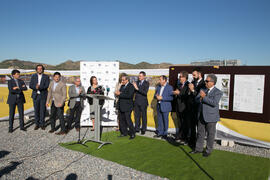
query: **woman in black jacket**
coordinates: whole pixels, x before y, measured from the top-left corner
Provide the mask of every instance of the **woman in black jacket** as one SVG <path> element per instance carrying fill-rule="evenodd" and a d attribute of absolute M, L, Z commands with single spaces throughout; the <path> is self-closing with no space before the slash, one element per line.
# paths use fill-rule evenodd
<path fill-rule="evenodd" d="M 98 85 L 98 82 L 96 77 L 95 76 L 91 76 L 90 81 L 91 87 L 90 85 L 87 91 L 87 94 L 97 94 L 104 95 L 104 89 L 103 87 Z M 91 130 L 92 131 L 94 131 L 95 117 L 94 107 L 93 102 L 93 98 L 89 97 L 88 96 L 88 100 L 90 107 L 90 117 L 92 121 L 93 127 Z M 104 100 L 100 100 L 98 104 L 102 106 L 104 104 Z"/>

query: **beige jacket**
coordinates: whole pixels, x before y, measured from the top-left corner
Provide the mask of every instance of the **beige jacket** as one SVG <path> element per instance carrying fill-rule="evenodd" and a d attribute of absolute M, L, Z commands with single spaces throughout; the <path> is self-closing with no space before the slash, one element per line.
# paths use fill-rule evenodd
<path fill-rule="evenodd" d="M 49 86 L 49 89 L 47 99 L 47 104 L 49 104 L 53 99 L 54 97 L 54 103 L 56 107 L 61 107 L 65 105 L 64 103 L 65 103 L 67 96 L 67 88 L 65 83 L 61 81 L 60 80 L 54 91 L 53 90 L 54 81 L 52 81 Z M 59 104 L 62 104 L 62 106 L 59 106 Z"/>

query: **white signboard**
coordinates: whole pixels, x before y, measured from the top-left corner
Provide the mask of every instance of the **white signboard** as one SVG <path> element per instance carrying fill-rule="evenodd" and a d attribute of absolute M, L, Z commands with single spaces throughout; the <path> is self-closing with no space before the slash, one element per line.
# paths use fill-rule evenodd
<path fill-rule="evenodd" d="M 220 90 L 223 92 L 223 96 L 222 96 L 220 101 L 219 104 L 219 109 L 222 110 L 229 110 L 229 104 L 230 82 L 230 74 L 215 74 L 217 77 L 217 81 L 215 86 Z M 205 76 L 205 80 L 207 76 L 207 74 L 206 73 Z"/>
<path fill-rule="evenodd" d="M 86 91 L 90 85 L 90 80 L 91 76 L 96 76 L 97 78 L 98 84 L 102 86 L 105 90 L 105 95 L 110 96 L 108 97 L 114 98 L 114 94 L 116 83 L 118 82 L 119 76 L 119 62 L 91 62 L 87 61 L 83 62 L 84 61 L 80 62 L 80 75 L 82 84 L 84 87 Z M 102 117 L 101 121 L 103 126 L 117 126 L 117 116 L 114 105 L 114 101 L 112 100 L 108 100 L 107 102 L 106 100 L 101 111 Z M 89 104 L 87 100 L 85 100 L 84 103 L 85 106 L 81 116 L 81 126 L 92 126 L 92 122 L 90 118 L 90 109 Z"/>
<path fill-rule="evenodd" d="M 265 75 L 235 75 L 234 86 L 234 96 L 233 111 L 237 111 L 255 113 L 263 113 L 263 105 L 264 91 L 264 87 Z"/>

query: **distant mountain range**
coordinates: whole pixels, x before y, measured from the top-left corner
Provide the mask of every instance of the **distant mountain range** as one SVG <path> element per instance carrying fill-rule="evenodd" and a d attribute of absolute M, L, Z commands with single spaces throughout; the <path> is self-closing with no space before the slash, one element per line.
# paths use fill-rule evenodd
<path fill-rule="evenodd" d="M 0 69 L 35 69 L 36 65 L 39 64 L 43 64 L 47 70 L 79 70 L 80 68 L 80 61 L 76 61 L 68 60 L 63 63 L 61 63 L 57 65 L 53 65 L 35 62 L 30 61 L 26 61 L 17 59 L 7 59 L 9 60 L 4 60 L 1 62 L 0 63 Z M 189 64 L 172 64 L 168 63 L 152 64 L 146 62 L 142 62 L 137 64 L 132 64 L 124 62 L 120 62 L 120 69 L 165 69 L 171 67 L 169 66 L 178 65 L 185 65 L 189 66 Z"/>

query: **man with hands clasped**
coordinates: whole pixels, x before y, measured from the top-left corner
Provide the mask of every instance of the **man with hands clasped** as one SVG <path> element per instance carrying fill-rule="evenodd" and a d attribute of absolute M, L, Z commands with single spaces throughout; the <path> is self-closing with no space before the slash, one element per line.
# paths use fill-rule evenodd
<path fill-rule="evenodd" d="M 149 88 L 149 82 L 145 80 L 146 73 L 143 71 L 139 72 L 138 81 L 132 83 L 135 89 L 135 97 L 134 106 L 135 124 L 135 128 L 136 132 L 140 132 L 141 129 L 141 134 L 144 135 L 147 128 L 147 112 L 148 102 L 147 95 Z M 142 119 L 142 128 L 141 125 L 141 117 Z"/>
<path fill-rule="evenodd" d="M 158 126 L 157 133 L 154 137 L 154 138 L 158 138 L 160 137 L 164 139 L 168 138 L 167 137 L 168 131 L 168 121 L 169 112 L 171 112 L 172 108 L 171 102 L 173 99 L 173 87 L 167 83 L 167 78 L 165 75 L 161 75 L 159 79 L 159 84 L 156 89 L 156 91 L 154 97 L 155 98 L 157 99 L 157 110 Z"/>
<path fill-rule="evenodd" d="M 219 102 L 221 98 L 223 93 L 219 89 L 215 87 L 215 85 L 217 81 L 217 77 L 213 74 L 209 74 L 206 79 L 205 82 L 206 84 L 206 88 L 201 90 L 199 94 L 196 96 L 195 101 L 199 104 L 198 115 L 198 127 L 197 140 L 195 148 L 195 150 L 191 151 L 192 154 L 199 153 L 203 152 L 203 157 L 207 157 L 211 154 L 213 147 L 215 137 L 216 129 L 216 123 L 220 120 L 219 109 Z M 203 151 L 204 140 L 206 132 L 207 132 L 207 143 L 205 151 Z"/>
<path fill-rule="evenodd" d="M 67 88 L 65 83 L 61 81 L 60 82 L 61 75 L 59 72 L 55 72 L 53 76 L 53 81 L 51 82 L 49 86 L 49 90 L 47 99 L 46 104 L 48 108 L 50 101 L 51 103 L 51 116 L 50 114 L 51 130 L 48 132 L 51 133 L 55 132 L 55 128 L 56 114 L 60 121 L 60 123 L 61 131 L 55 134 L 60 135 L 62 135 L 67 133 L 65 124 L 64 115 L 63 116 L 64 111 L 65 101 L 67 97 Z"/>

